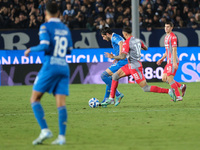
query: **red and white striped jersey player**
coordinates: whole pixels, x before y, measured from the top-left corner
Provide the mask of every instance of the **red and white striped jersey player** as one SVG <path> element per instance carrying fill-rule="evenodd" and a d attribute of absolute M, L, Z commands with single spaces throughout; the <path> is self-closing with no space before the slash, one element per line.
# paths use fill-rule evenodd
<path fill-rule="evenodd" d="M 183 98 L 181 97 L 185 95 L 186 87 L 186 86 L 184 83 L 183 85 L 174 80 L 174 77 L 178 68 L 179 62 L 177 54 L 177 39 L 176 35 L 172 32 L 173 26 L 172 22 L 166 22 L 165 25 L 165 29 L 166 35 L 164 41 L 164 43 L 166 51 L 162 58 L 157 61 L 157 64 L 160 65 L 167 56 L 167 63 L 164 69 L 162 77 L 162 81 L 170 84 L 171 88 L 175 89 L 175 93 L 177 98 L 177 101 L 182 101 Z M 182 92 L 182 96 L 180 96 L 180 93 L 178 88 L 180 88 Z"/>
<path fill-rule="evenodd" d="M 112 75 L 112 82 L 110 98 L 104 103 L 100 104 L 103 105 L 108 105 L 112 103 L 113 100 L 114 102 L 115 91 L 118 85 L 118 80 L 123 77 L 125 76 L 129 76 L 131 74 L 137 83 L 143 90 L 145 92 L 165 93 L 170 95 L 174 101 L 176 101 L 176 97 L 173 89 L 167 89 L 155 86 L 149 86 L 147 83 L 143 73 L 143 67 L 141 61 L 140 63 L 141 53 L 141 49 L 146 50 L 147 50 L 147 46 L 139 39 L 136 38 L 131 35 L 131 31 L 132 32 L 130 27 L 125 27 L 122 29 L 122 33 L 124 37 L 127 40 L 123 43 L 123 47 L 121 55 L 115 56 L 111 53 L 105 53 L 106 55 L 106 57 L 116 59 L 125 59 L 127 56 L 128 60 L 128 64 L 127 64 L 119 69 L 117 72 Z M 115 102 L 115 106 L 120 103 L 120 100 L 117 101 L 119 102 Z"/>

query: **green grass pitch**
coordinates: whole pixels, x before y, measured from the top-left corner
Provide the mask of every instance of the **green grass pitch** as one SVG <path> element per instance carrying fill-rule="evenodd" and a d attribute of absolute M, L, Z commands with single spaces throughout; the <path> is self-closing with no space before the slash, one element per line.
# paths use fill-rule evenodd
<path fill-rule="evenodd" d="M 11 87 L 7 86 L 0 87 L 0 150 L 58 150 L 62 149 L 71 150 L 200 150 L 200 144 L 200 83 L 187 83 L 187 90 L 183 101 L 174 103 L 170 101 L 170 96 L 166 94 L 148 93 L 144 93 L 140 87 L 136 84 L 119 84 L 119 89 L 125 96 L 122 101 L 121 104 L 116 107 L 111 105 L 106 108 L 91 108 L 87 105 L 90 98 L 95 97 L 101 101 L 104 95 L 105 85 L 86 85 L 76 84 L 70 85 L 70 95 L 66 100 L 68 112 L 67 140 L 67 144 L 63 146 L 56 146 L 50 144 L 58 136 L 58 125 L 56 104 L 53 95 L 45 94 L 41 102 L 45 111 L 47 123 L 54 135 L 53 138 L 46 140 L 42 145 L 34 146 L 32 145 L 32 141 L 37 138 L 40 132 L 40 129 L 33 115 L 29 101 L 32 89 L 32 86 L 15 86 Z M 171 87 L 164 83 L 149 83 L 149 85 L 155 85 L 167 88 Z"/>

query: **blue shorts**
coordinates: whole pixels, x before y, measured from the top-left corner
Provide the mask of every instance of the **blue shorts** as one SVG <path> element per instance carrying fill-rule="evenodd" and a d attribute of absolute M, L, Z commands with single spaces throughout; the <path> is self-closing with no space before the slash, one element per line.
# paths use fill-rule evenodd
<path fill-rule="evenodd" d="M 114 73 L 120 69 L 122 67 L 128 63 L 127 61 L 119 61 L 111 65 L 108 69 L 112 71 Z"/>
<path fill-rule="evenodd" d="M 68 64 L 67 67 L 60 67 L 53 68 L 55 67 L 49 67 L 43 66 L 35 80 L 33 88 L 33 90 L 43 93 L 48 92 L 48 93 L 52 93 L 55 95 L 59 94 L 62 95 L 69 95 L 69 84 L 70 74 Z"/>

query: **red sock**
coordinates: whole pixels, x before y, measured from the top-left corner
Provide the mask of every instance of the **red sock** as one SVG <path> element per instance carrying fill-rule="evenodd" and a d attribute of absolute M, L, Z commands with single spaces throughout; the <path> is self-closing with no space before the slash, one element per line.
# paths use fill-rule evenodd
<path fill-rule="evenodd" d="M 178 87 L 175 81 L 174 83 L 169 85 L 171 85 L 171 88 L 175 89 L 175 94 L 177 97 L 180 96 L 180 91 L 179 93 Z"/>
<path fill-rule="evenodd" d="M 179 82 L 175 81 L 175 82 L 180 89 L 181 85 Z"/>
<path fill-rule="evenodd" d="M 110 95 L 111 98 L 114 98 L 115 97 L 115 93 L 118 86 L 118 81 L 112 80 L 111 90 Z"/>
<path fill-rule="evenodd" d="M 150 92 L 161 93 L 168 93 L 169 89 L 167 89 L 155 86 L 151 86 L 150 91 Z"/>

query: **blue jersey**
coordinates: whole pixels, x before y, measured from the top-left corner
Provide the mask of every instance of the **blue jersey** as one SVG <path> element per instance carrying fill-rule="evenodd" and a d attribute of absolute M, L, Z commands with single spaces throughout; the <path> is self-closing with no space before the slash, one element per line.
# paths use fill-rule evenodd
<path fill-rule="evenodd" d="M 120 49 L 119 44 L 120 41 L 124 42 L 125 40 L 119 35 L 115 33 L 114 32 L 111 38 L 111 43 L 114 50 L 115 51 L 115 55 L 118 56 L 119 54 Z"/>
<path fill-rule="evenodd" d="M 33 89 L 42 93 L 47 92 L 57 94 L 61 94 L 68 95 L 69 73 L 69 67 L 66 61 L 66 57 L 67 51 L 71 50 L 73 45 L 70 31 L 67 26 L 62 23 L 58 18 L 51 18 L 49 21 L 41 25 L 40 28 L 39 33 L 40 43 L 38 46 L 32 47 L 29 49 L 32 51 L 45 51 L 45 59 L 42 67 L 35 81 Z"/>
<path fill-rule="evenodd" d="M 125 40 L 119 35 L 115 33 L 113 33 L 111 39 L 111 43 L 113 48 L 115 52 L 115 55 L 118 56 L 120 52 L 120 48 L 119 43 L 120 41 L 124 42 Z M 128 62 L 126 57 L 124 60 L 120 60 L 119 63 L 123 62 L 124 64 L 124 62 L 127 63 Z"/>
<path fill-rule="evenodd" d="M 65 60 L 65 55 L 66 57 L 67 50 L 71 50 L 73 45 L 70 31 L 67 26 L 62 23 L 58 18 L 51 18 L 50 21 L 43 24 L 40 27 L 39 33 L 40 43 L 39 45 L 35 47 L 31 47 L 31 51 L 45 51 L 46 58 L 45 59 L 44 64 L 48 63 L 49 65 L 52 64 L 56 63 L 55 61 L 57 60 L 58 65 L 63 63 L 62 60 Z M 50 58 L 52 59 L 52 62 L 50 62 Z M 53 58 L 50 57 L 52 57 L 53 55 Z"/>

